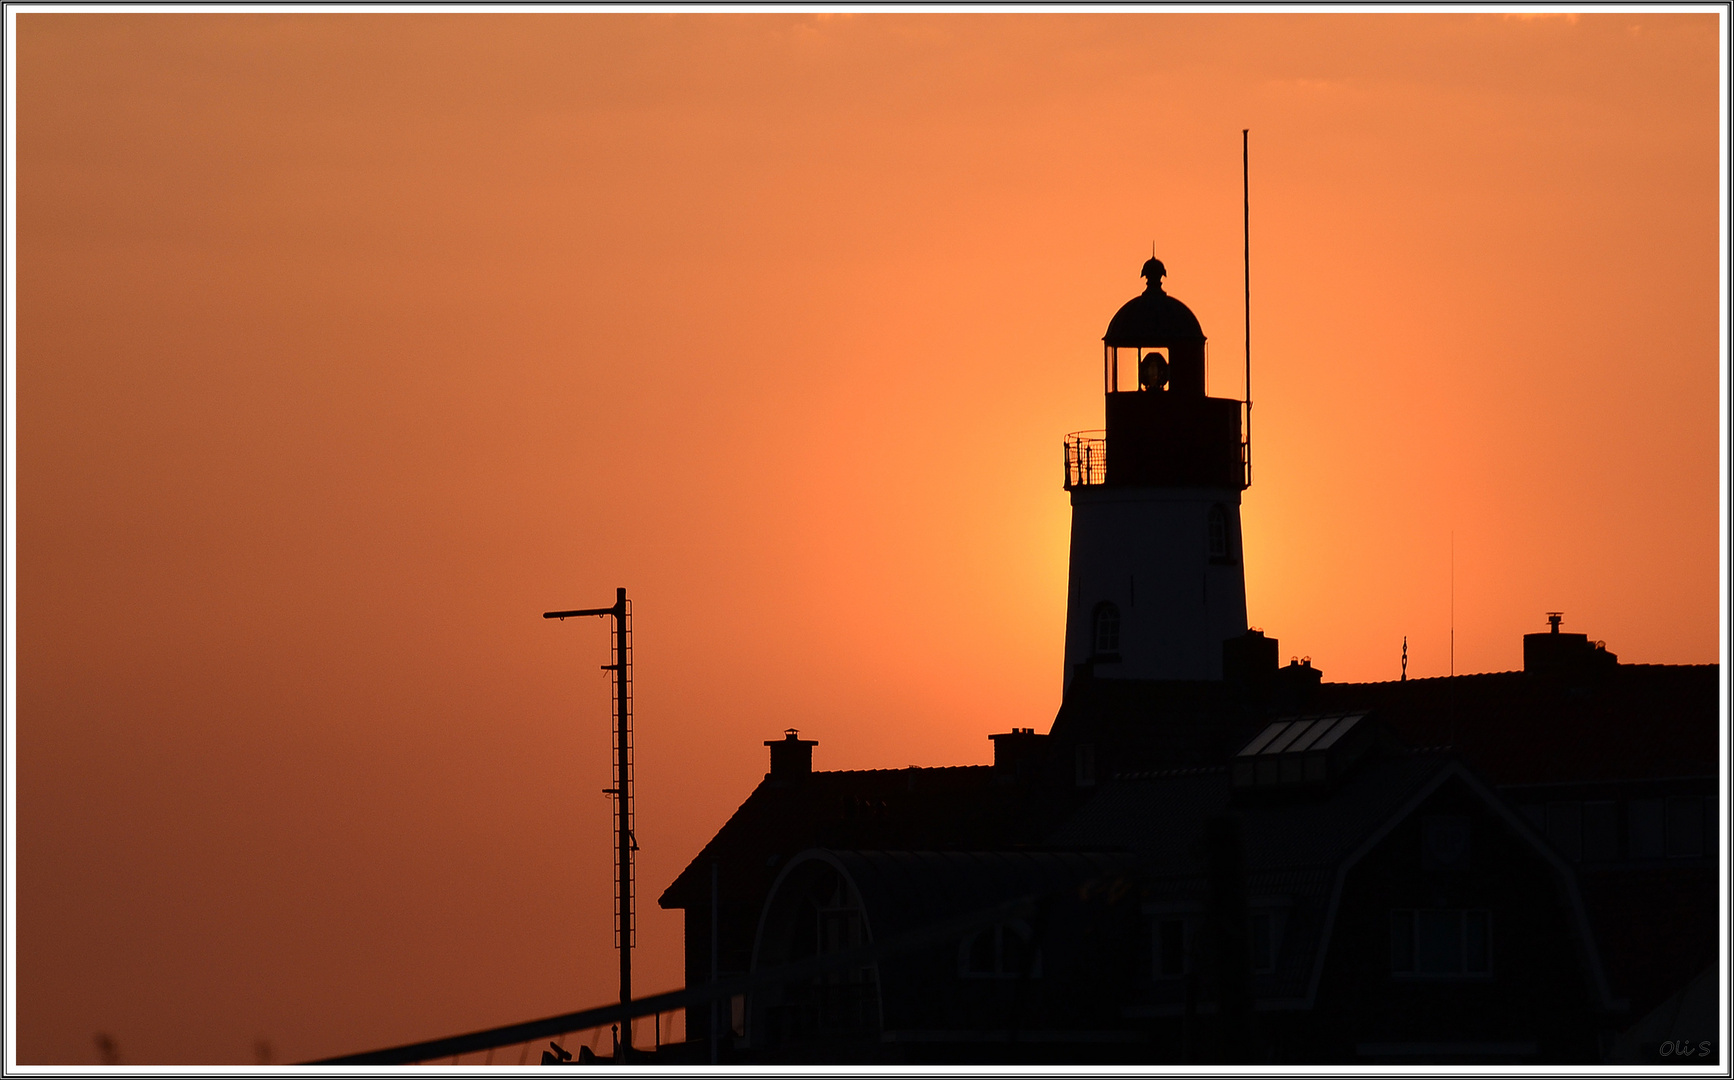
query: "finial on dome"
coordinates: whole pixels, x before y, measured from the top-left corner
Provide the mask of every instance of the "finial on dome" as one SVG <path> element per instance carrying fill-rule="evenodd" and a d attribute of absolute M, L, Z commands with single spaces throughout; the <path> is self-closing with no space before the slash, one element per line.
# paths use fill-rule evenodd
<path fill-rule="evenodd" d="M 1148 281 L 1148 288 L 1158 292 L 1162 291 L 1161 279 L 1167 274 L 1162 261 L 1152 257 L 1142 266 L 1141 275 Z"/>

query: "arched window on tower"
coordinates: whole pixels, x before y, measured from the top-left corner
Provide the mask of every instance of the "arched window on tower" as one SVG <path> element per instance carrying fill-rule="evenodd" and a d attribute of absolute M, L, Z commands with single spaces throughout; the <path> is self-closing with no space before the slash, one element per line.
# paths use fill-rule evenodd
<path fill-rule="evenodd" d="M 1232 547 L 1227 513 L 1221 505 L 1212 505 L 1207 513 L 1207 529 L 1209 556 L 1212 562 L 1232 562 Z"/>
<path fill-rule="evenodd" d="M 1094 611 L 1092 621 L 1092 632 L 1093 652 L 1099 656 L 1117 654 L 1119 650 L 1120 624 L 1120 616 L 1117 606 L 1108 602 L 1102 602 L 1097 605 Z"/>

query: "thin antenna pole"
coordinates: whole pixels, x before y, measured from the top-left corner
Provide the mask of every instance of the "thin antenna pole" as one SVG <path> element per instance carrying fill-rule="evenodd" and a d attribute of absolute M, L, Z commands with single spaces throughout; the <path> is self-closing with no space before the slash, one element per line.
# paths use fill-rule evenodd
<path fill-rule="evenodd" d="M 634 891 L 634 853 L 638 850 L 634 835 L 634 782 L 632 760 L 631 705 L 631 609 L 624 586 L 616 589 L 616 602 L 611 607 L 544 612 L 544 619 L 564 619 L 570 617 L 613 617 L 612 663 L 601 668 L 613 672 L 615 688 L 614 787 L 604 791 L 616 799 L 616 943 L 619 954 L 619 992 L 621 1005 L 632 1002 L 632 949 L 635 944 Z M 632 1024 L 628 1018 L 624 1044 L 617 1042 L 617 1054 L 622 1061 L 631 1054 Z"/>
<path fill-rule="evenodd" d="M 1248 129 L 1243 129 L 1243 267 L 1245 335 L 1245 369 L 1244 382 L 1245 408 L 1245 454 L 1243 486 L 1250 487 L 1251 480 L 1250 419 L 1252 404 L 1250 389 L 1250 319 L 1249 178 Z"/>
<path fill-rule="evenodd" d="M 620 1001 L 624 1004 L 632 1001 L 632 949 L 635 944 L 634 879 L 634 779 L 632 765 L 631 700 L 631 625 L 630 608 L 624 588 L 618 588 L 615 610 L 614 674 L 616 693 L 615 773 L 617 822 L 617 910 Z M 632 1025 L 629 1018 L 625 1024 L 624 1055 L 631 1053 Z"/>

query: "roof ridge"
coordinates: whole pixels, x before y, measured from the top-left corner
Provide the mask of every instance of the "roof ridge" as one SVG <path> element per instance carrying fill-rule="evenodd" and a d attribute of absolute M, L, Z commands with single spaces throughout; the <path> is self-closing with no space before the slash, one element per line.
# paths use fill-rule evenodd
<path fill-rule="evenodd" d="M 1503 671 L 1468 673 L 1464 675 L 1426 676 L 1395 680 L 1375 680 L 1334 682 L 1328 680 L 1321 682 L 1320 686 L 1337 687 L 1372 686 L 1398 685 L 1402 683 L 1433 682 L 1444 682 L 1467 679 L 1476 679 L 1500 676 L 1513 676 L 1525 674 L 1521 669 Z M 1621 664 L 1621 667 L 1634 666 Z"/>
<path fill-rule="evenodd" d="M 1634 668 L 1655 669 L 1720 668 L 1719 662 L 1705 663 L 1650 663 L 1636 662 L 1630 663 L 1622 662 L 1617 665 L 1619 669 Z"/>
<path fill-rule="evenodd" d="M 1140 780 L 1192 775 L 1227 773 L 1229 769 L 1225 764 L 1216 766 L 1192 766 L 1153 770 L 1145 770 L 1115 773 L 1112 778 L 1116 780 Z"/>
<path fill-rule="evenodd" d="M 838 770 L 814 770 L 809 776 L 832 775 L 861 775 L 873 773 L 892 773 L 958 771 L 981 769 L 991 770 L 994 766 L 990 764 L 974 764 L 976 765 L 910 766 L 868 769 Z"/>

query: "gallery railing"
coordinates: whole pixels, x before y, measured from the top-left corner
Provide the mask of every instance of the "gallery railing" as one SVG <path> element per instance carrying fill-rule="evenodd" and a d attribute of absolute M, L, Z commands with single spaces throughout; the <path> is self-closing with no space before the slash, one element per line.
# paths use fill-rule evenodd
<path fill-rule="evenodd" d="M 1101 485 L 1106 481 L 1106 440 L 1104 431 L 1094 430 L 1070 433 L 1065 438 L 1065 491 L 1078 487 Z"/>

